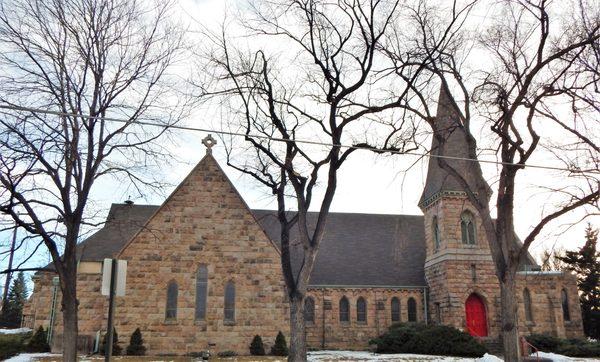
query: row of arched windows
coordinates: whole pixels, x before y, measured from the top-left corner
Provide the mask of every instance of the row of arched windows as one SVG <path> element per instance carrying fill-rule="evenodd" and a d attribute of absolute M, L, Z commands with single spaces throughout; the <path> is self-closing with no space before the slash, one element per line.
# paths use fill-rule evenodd
<path fill-rule="evenodd" d="M 208 284 L 208 271 L 206 266 L 202 265 L 198 269 L 196 273 L 196 287 L 195 310 L 194 316 L 196 320 L 204 320 L 206 317 Z M 170 280 L 167 285 L 167 289 L 165 315 L 165 319 L 170 320 L 177 319 L 178 283 L 174 280 Z M 235 285 L 233 281 L 228 281 L 225 286 L 224 299 L 224 320 L 231 322 L 235 320 Z"/>
<path fill-rule="evenodd" d="M 531 295 L 529 289 L 525 288 L 523 291 L 523 301 L 525 313 L 525 317 L 526 321 L 530 322 L 534 322 L 534 317 L 533 313 Z M 561 304 L 563 316 L 563 321 L 570 321 L 570 313 L 569 306 L 568 295 L 565 289 L 561 289 Z"/>
<path fill-rule="evenodd" d="M 367 323 L 367 302 L 365 298 L 359 297 L 356 302 L 356 322 Z M 350 304 L 347 297 L 343 296 L 339 302 L 339 322 L 350 322 Z M 315 302 L 312 297 L 308 297 L 305 299 L 304 312 L 305 321 L 311 323 L 315 321 Z M 391 318 L 392 322 L 401 322 L 401 306 L 400 299 L 396 297 L 391 298 L 390 306 Z M 408 322 L 417 322 L 417 305 L 414 298 L 410 297 L 407 301 L 407 306 Z"/>
<path fill-rule="evenodd" d="M 466 210 L 461 214 L 461 239 L 463 244 L 472 245 L 476 245 L 476 227 L 474 215 L 470 211 Z M 441 237 L 439 225 L 437 216 L 433 216 L 432 223 L 432 231 L 434 246 L 435 250 L 438 250 L 441 244 Z"/>

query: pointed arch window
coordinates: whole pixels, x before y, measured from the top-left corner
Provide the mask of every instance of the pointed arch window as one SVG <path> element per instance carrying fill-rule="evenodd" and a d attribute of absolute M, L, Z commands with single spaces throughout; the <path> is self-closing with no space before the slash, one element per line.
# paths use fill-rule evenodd
<path fill-rule="evenodd" d="M 439 227 L 438 220 L 437 216 L 434 216 L 432 220 L 432 229 L 434 245 L 434 250 L 439 250 L 441 242 L 440 232 Z"/>
<path fill-rule="evenodd" d="M 392 322 L 399 322 L 400 320 L 400 301 L 397 297 L 393 297 L 391 300 L 391 318 Z"/>
<path fill-rule="evenodd" d="M 315 303 L 313 298 L 308 296 L 305 300 L 304 309 L 304 314 L 305 322 L 312 323 L 314 323 L 315 315 Z"/>
<path fill-rule="evenodd" d="M 233 281 L 229 281 L 225 286 L 224 305 L 224 320 L 232 323 L 235 319 L 235 285 Z"/>
<path fill-rule="evenodd" d="M 531 299 L 530 291 L 526 287 L 523 291 L 523 299 L 524 303 L 525 317 L 526 321 L 533 321 L 533 317 Z"/>
<path fill-rule="evenodd" d="M 168 282 L 167 287 L 166 305 L 165 314 L 165 319 L 177 319 L 177 309 L 178 289 L 178 285 L 176 281 L 172 280 L 172 281 Z"/>
<path fill-rule="evenodd" d="M 349 322 L 349 304 L 348 299 L 344 296 L 340 299 L 339 306 L 339 318 L 340 322 Z"/>
<path fill-rule="evenodd" d="M 359 297 L 357 301 L 357 322 L 366 322 L 367 320 L 367 305 L 366 301 L 363 297 Z"/>
<path fill-rule="evenodd" d="M 570 313 L 569 306 L 568 295 L 565 289 L 561 289 L 561 302 L 563 314 L 563 317 L 564 321 L 570 321 Z"/>
<path fill-rule="evenodd" d="M 417 320 L 417 308 L 415 299 L 411 296 L 408 300 L 407 304 L 408 320 L 410 322 L 416 322 Z"/>
<path fill-rule="evenodd" d="M 195 317 L 196 320 L 204 320 L 206 316 L 207 291 L 207 287 L 208 271 L 206 265 L 202 265 L 198 267 L 196 275 L 196 294 Z"/>
<path fill-rule="evenodd" d="M 461 215 L 461 227 L 462 243 L 472 245 L 476 244 L 475 219 L 473 215 L 470 211 L 464 211 Z"/>

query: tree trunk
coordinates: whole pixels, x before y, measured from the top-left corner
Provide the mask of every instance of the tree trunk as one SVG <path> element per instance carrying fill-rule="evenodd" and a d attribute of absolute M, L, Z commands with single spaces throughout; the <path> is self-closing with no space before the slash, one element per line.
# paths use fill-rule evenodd
<path fill-rule="evenodd" d="M 76 292 L 76 272 L 70 271 L 65 273 L 66 279 L 63 284 L 62 293 L 63 293 L 62 300 L 63 324 L 63 361 L 68 362 L 75 362 L 77 359 L 77 347 L 78 325 L 78 304 Z"/>
<path fill-rule="evenodd" d="M 518 324 L 517 313 L 517 305 L 515 295 L 515 277 L 514 273 L 507 272 L 504 280 L 500 282 L 501 300 L 502 334 L 504 357 L 505 361 L 510 362 L 520 361 Z"/>
<path fill-rule="evenodd" d="M 306 349 L 306 343 L 305 324 L 303 312 L 304 300 L 304 295 L 296 295 L 290 299 L 290 345 L 288 361 L 295 362 L 306 361 L 307 350 Z"/>

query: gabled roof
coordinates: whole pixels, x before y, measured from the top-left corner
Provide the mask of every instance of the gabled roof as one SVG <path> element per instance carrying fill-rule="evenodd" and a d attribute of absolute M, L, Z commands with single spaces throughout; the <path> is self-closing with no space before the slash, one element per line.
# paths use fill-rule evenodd
<path fill-rule="evenodd" d="M 310 286 L 328 285 L 347 286 L 410 286 L 414 287 L 426 285 L 424 274 L 425 254 L 424 217 L 412 215 L 397 215 L 346 213 L 333 213 L 329 214 L 320 248 L 310 280 Z M 253 210 L 258 221 L 273 240 L 280 244 L 280 226 L 274 210 Z M 303 255 L 303 248 L 297 241 L 296 227 L 291 234 L 293 265 L 297 267 L 301 262 Z M 318 213 L 308 213 L 309 224 L 314 226 Z"/>

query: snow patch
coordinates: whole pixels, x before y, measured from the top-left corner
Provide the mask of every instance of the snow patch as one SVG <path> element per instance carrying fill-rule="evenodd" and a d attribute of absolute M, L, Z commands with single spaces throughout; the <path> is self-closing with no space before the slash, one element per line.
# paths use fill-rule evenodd
<path fill-rule="evenodd" d="M 33 330 L 29 328 L 18 328 L 16 329 L 0 329 L 0 334 L 20 334 L 30 332 Z"/>
<path fill-rule="evenodd" d="M 498 357 L 487 354 L 478 359 L 457 357 L 428 355 L 408 354 L 378 354 L 362 351 L 343 351 L 326 350 L 322 351 L 314 351 L 308 353 L 308 362 L 335 361 L 357 361 L 364 362 L 387 361 L 417 361 L 440 362 L 503 362 Z"/>
<path fill-rule="evenodd" d="M 59 355 L 48 353 L 23 353 L 8 359 L 4 361 L 7 362 L 30 362 L 37 358 L 59 356 Z"/>
<path fill-rule="evenodd" d="M 497 356 L 486 353 L 483 357 L 477 359 L 474 361 L 481 362 L 503 362 L 503 360 Z"/>
<path fill-rule="evenodd" d="M 562 355 L 540 351 L 540 352 L 536 353 L 532 353 L 530 356 L 534 357 L 538 357 L 545 358 L 552 360 L 554 362 L 565 362 L 574 361 L 575 359 Z"/>

